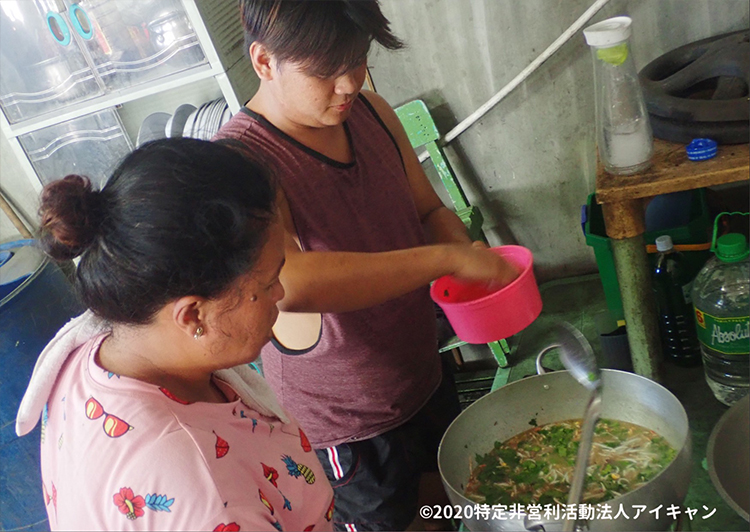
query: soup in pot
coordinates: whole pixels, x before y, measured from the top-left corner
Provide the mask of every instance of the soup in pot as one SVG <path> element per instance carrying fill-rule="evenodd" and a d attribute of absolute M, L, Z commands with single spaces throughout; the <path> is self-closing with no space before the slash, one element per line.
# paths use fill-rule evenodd
<path fill-rule="evenodd" d="M 477 456 L 465 493 L 466 497 L 476 502 L 490 505 L 518 503 L 527 504 L 565 504 L 572 480 L 580 436 L 581 420 L 568 420 L 533 428 L 515 436 L 504 442 L 495 442 L 494 448 L 486 454 Z M 589 504 L 601 503 L 636 489 L 648 482 L 666 467 L 676 457 L 676 451 L 660 436 L 653 431 L 631 423 L 600 418 L 596 425 L 582 502 Z"/>

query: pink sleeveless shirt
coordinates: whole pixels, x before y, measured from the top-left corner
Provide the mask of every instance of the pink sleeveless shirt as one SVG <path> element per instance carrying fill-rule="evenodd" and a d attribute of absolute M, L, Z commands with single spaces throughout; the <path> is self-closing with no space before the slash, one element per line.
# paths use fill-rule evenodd
<path fill-rule="evenodd" d="M 264 374 L 284 406 L 299 420 L 314 447 L 321 448 L 376 436 L 405 422 L 425 404 L 440 382 L 441 370 L 437 349 L 435 312 L 426 286 L 401 297 L 361 311 L 323 314 L 321 337 L 310 350 L 289 352 L 275 342 L 266 346 L 262 354 Z M 239 140 L 256 152 L 273 168 L 288 201 L 303 251 L 381 252 L 425 245 L 425 239 L 398 148 L 392 136 L 368 101 L 360 95 L 344 125 L 354 153 L 354 163 L 342 163 L 331 159 L 297 142 L 260 116 L 245 108 L 220 130 L 215 139 L 230 138 Z"/>

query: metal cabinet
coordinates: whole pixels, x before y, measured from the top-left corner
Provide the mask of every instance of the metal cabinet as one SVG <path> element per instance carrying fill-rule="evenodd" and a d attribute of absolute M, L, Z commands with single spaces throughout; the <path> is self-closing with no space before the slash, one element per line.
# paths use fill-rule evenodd
<path fill-rule="evenodd" d="M 194 29 L 180 0 L 82 0 L 67 10 L 69 19 L 76 28 L 95 73 L 109 92 L 128 88 L 178 72 L 206 64 L 207 60 Z M 82 24 L 86 24 L 87 32 L 80 31 Z"/>
<path fill-rule="evenodd" d="M 18 139 L 42 184 L 46 184 L 52 181 L 73 173 L 88 176 L 94 185 L 101 188 L 114 165 L 131 151 L 133 146 L 124 129 L 117 113 L 110 108 L 34 131 L 21 136 Z"/>
<path fill-rule="evenodd" d="M 135 137 L 123 126 L 122 110 L 133 102 L 174 96 L 174 91 L 210 80 L 217 94 L 225 99 L 233 113 L 252 95 L 258 83 L 249 61 L 243 58 L 244 41 L 236 2 L 203 0 L 1 0 L 0 12 L 0 126 L 36 189 L 71 172 L 86 175 L 101 186 L 118 161 L 133 148 Z"/>
<path fill-rule="evenodd" d="M 42 1 L 3 1 L 0 6 L 0 106 L 11 124 L 50 112 L 62 106 L 96 97 L 104 93 L 74 36 L 60 13 L 48 11 Z"/>

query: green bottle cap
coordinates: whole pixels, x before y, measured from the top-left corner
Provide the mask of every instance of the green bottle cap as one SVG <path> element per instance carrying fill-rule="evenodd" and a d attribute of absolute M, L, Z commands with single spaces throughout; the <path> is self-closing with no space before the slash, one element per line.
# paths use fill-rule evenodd
<path fill-rule="evenodd" d="M 744 236 L 738 233 L 729 233 L 718 238 L 716 250 L 716 255 L 721 261 L 730 263 L 740 261 L 746 258 L 750 255 L 750 250 Z"/>

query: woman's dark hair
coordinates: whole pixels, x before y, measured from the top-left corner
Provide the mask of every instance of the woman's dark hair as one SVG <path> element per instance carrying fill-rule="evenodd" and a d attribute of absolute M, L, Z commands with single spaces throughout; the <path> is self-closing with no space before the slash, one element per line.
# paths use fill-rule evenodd
<path fill-rule="evenodd" d="M 402 48 L 404 44 L 389 30 L 389 22 L 381 12 L 378 0 L 240 0 L 241 19 L 245 30 L 245 50 L 247 54 L 251 42 L 259 41 L 282 63 L 286 61 L 300 64 L 308 74 L 324 78 L 348 71 L 358 66 L 365 60 L 373 39 L 387 49 L 394 50 Z"/>
<path fill-rule="evenodd" d="M 117 323 L 146 324 L 168 302 L 187 295 L 196 295 L 211 299 L 222 295 L 237 278 L 252 269 L 267 238 L 268 228 L 275 218 L 275 189 L 269 173 L 237 150 L 222 144 L 185 138 L 172 138 L 148 143 L 125 158 L 101 191 L 95 191 L 86 177 L 71 175 L 44 187 L 40 210 L 43 248 L 51 257 L 60 260 L 81 256 L 76 272 L 76 289 L 83 303 L 101 318 Z"/>

